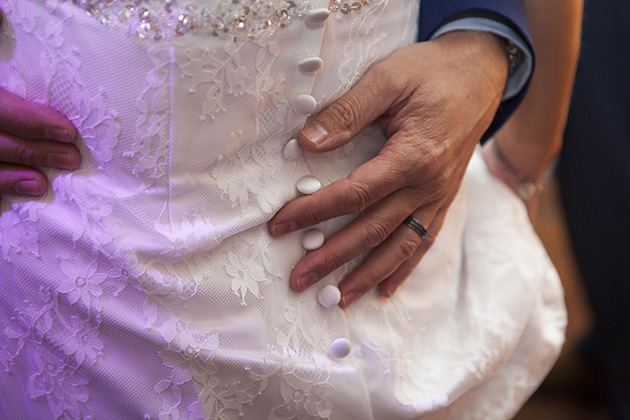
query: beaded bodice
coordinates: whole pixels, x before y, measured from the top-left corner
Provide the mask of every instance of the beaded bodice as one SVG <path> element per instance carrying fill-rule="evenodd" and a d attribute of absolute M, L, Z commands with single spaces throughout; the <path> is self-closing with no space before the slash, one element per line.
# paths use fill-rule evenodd
<path fill-rule="evenodd" d="M 120 26 L 125 27 L 140 38 L 150 38 L 159 40 L 173 36 L 181 36 L 190 32 L 202 32 L 215 37 L 226 38 L 236 42 L 245 39 L 254 39 L 260 36 L 271 36 L 276 30 L 285 28 L 295 20 L 308 20 L 314 9 L 317 13 L 336 12 L 346 14 L 359 11 L 368 4 L 368 0 L 329 0 L 327 7 L 314 7 L 309 0 L 294 1 L 290 0 L 234 0 L 218 2 L 211 6 L 182 0 L 60 0 L 69 1 L 85 10 L 86 14 L 106 26 Z"/>

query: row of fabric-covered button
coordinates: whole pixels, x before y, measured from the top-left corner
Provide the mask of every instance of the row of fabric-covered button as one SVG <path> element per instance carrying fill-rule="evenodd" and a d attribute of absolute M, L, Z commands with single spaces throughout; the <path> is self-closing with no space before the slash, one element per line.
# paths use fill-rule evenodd
<path fill-rule="evenodd" d="M 317 100 L 310 94 L 301 94 L 293 99 L 293 109 L 297 114 L 306 116 L 317 110 Z M 333 308 L 340 302 L 341 296 L 340 290 L 335 285 L 326 285 L 318 293 L 318 301 L 323 307 Z M 311 251 L 319 248 L 325 243 L 325 234 L 317 229 L 309 229 L 302 233 L 302 245 L 306 250 Z M 352 346 L 349 340 L 343 337 L 333 340 L 329 347 L 329 354 L 337 359 L 344 358 L 350 354 Z M 302 194 L 309 195 L 318 191 L 323 184 L 315 177 L 307 174 L 297 181 L 296 188 Z M 326 8 L 320 8 L 309 11 L 304 20 L 307 27 L 319 27 L 329 17 L 330 11 Z M 314 73 L 320 70 L 324 64 L 323 60 L 318 57 L 306 57 L 298 63 L 299 70 L 304 73 Z M 303 150 L 296 139 L 291 139 L 285 146 L 283 151 L 284 157 L 288 160 L 296 160 L 302 156 Z"/>

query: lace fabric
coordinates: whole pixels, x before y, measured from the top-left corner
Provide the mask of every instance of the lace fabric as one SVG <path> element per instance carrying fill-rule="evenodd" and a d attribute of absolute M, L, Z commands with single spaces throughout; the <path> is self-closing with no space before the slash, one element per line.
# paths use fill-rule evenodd
<path fill-rule="evenodd" d="M 390 301 L 369 294 L 348 310 L 321 307 L 316 298 L 318 286 L 338 283 L 358 262 L 347 264 L 301 295 L 289 290 L 288 275 L 303 253 L 300 231 L 279 239 L 268 236 L 265 224 L 282 205 L 297 195 L 295 185 L 302 176 L 313 175 L 326 185 L 347 175 L 350 171 L 376 154 L 386 139 L 377 127 L 368 127 L 344 148 L 324 155 L 307 154 L 288 161 L 282 150 L 310 118 L 294 109 L 297 95 L 311 95 L 320 110 L 350 88 L 371 64 L 414 40 L 419 4 L 414 0 L 375 0 L 353 13 L 330 13 L 326 20 L 312 26 L 298 19 L 270 35 L 234 40 L 197 31 L 161 39 L 141 38 L 124 26 L 104 25 L 72 3 L 47 0 L 0 0 L 5 17 L 0 28 L 0 86 L 33 101 L 47 104 L 68 116 L 79 130 L 82 167 L 76 171 L 44 170 L 51 183 L 48 194 L 35 200 L 4 196 L 0 202 L 0 278 L 5 291 L 0 298 L 0 385 L 0 418 L 226 419 L 506 419 L 512 415 L 543 378 L 559 350 L 566 320 L 557 276 L 534 233 L 518 200 L 490 176 L 476 156 L 436 244 L 415 272 Z M 340 360 L 329 355 L 329 347 L 336 338 L 346 338 L 353 346 L 349 356 Z M 306 57 L 320 57 L 325 65 L 317 72 L 304 72 L 297 64 Z M 328 237 L 348 221 L 342 218 L 317 226 Z M 196 0 L 196 10 L 225 8 L 225 2 Z M 311 0 L 310 9 L 326 9 L 330 2 Z M 158 9 L 164 1 L 144 1 Z"/>

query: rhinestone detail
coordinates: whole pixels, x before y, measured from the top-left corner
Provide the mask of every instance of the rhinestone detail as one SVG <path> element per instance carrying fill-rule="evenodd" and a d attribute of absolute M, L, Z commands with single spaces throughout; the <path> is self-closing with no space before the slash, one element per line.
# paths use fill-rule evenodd
<path fill-rule="evenodd" d="M 200 7 L 194 4 L 183 4 L 178 0 L 56 0 L 61 3 L 70 2 L 84 10 L 86 14 L 106 26 L 126 28 L 140 38 L 159 40 L 182 36 L 189 33 L 200 33 L 237 42 L 244 40 L 255 40 L 262 36 L 271 36 L 278 30 L 286 27 L 296 20 L 302 20 L 309 11 L 316 8 L 307 0 L 225 0 L 212 7 Z M 328 9 L 332 12 L 338 12 L 345 14 L 360 10 L 374 0 L 329 0 Z"/>

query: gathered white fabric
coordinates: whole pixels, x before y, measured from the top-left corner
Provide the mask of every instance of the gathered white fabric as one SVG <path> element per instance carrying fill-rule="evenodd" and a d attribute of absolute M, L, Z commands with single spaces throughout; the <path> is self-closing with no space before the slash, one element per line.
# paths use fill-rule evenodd
<path fill-rule="evenodd" d="M 47 104 L 67 116 L 80 131 L 81 169 L 74 171 L 44 170 L 51 187 L 41 199 L 2 197 L 0 211 L 0 419 L 324 419 L 337 420 L 456 419 L 504 419 L 511 418 L 552 366 L 562 344 L 566 317 L 558 277 L 531 226 L 521 201 L 488 173 L 480 156 L 475 156 L 436 243 L 410 277 L 390 300 L 369 293 L 346 310 L 318 304 L 317 292 L 326 285 L 336 285 L 359 261 L 348 263 L 300 295 L 290 289 L 288 279 L 292 268 L 304 254 L 300 231 L 278 239 L 268 235 L 266 222 L 287 202 L 297 196 L 296 182 L 308 174 L 329 185 L 375 155 L 386 139 L 377 126 L 369 126 L 344 148 L 321 155 L 305 153 L 290 161 L 282 150 L 310 118 L 294 110 L 294 98 L 307 94 L 316 100 L 316 113 L 350 88 L 373 63 L 415 39 L 418 0 L 375 0 L 354 9 L 334 10 L 320 23 L 307 20 L 329 6 L 328 0 L 311 0 L 288 12 L 289 23 L 249 36 L 230 20 L 219 35 L 175 15 L 191 29 L 179 33 L 165 22 L 173 18 L 164 0 L 102 2 L 99 14 L 67 1 L 39 0 L 0 0 L 5 17 L 0 28 L 0 86 L 29 100 Z M 244 5 L 230 0 L 190 0 L 179 5 L 196 19 L 202 13 L 232 13 Z M 126 21 L 107 7 L 131 6 L 131 13 L 142 14 L 137 3 L 154 15 L 152 22 L 133 17 Z M 347 357 L 332 357 L 331 342 L 343 338 L 352 346 Z M 297 65 L 309 56 L 323 59 L 323 68 L 309 73 Z M 317 226 L 328 237 L 349 220 L 341 218 Z M 246 1 L 251 10 L 275 2 Z M 147 33 L 147 22 L 169 31 Z"/>

